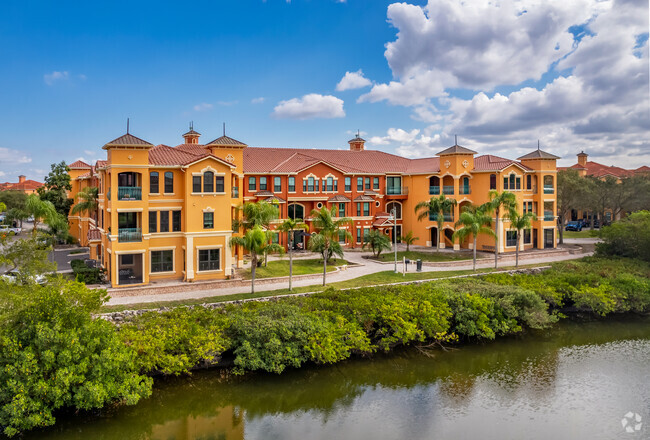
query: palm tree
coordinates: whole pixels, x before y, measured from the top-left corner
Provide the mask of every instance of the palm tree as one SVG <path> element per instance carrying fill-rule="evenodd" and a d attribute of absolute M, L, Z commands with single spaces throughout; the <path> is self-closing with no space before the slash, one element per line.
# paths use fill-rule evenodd
<path fill-rule="evenodd" d="M 378 230 L 371 230 L 364 238 L 363 248 L 370 247 L 375 258 L 379 258 L 380 255 L 383 250 L 391 250 L 391 241 L 385 234 Z"/>
<path fill-rule="evenodd" d="M 477 239 L 478 235 L 482 233 L 493 236 L 495 235 L 494 231 L 491 228 L 491 216 L 485 213 L 485 211 L 479 208 L 477 209 L 470 208 L 464 210 L 461 214 L 459 219 L 455 225 L 458 229 L 454 232 L 453 237 L 454 239 L 458 237 L 460 242 L 471 235 L 473 239 L 473 270 L 476 271 L 476 259 Z"/>
<path fill-rule="evenodd" d="M 281 252 L 283 251 L 282 247 L 276 244 L 269 244 L 269 237 L 266 231 L 263 230 L 261 226 L 256 225 L 246 231 L 244 235 L 240 237 L 231 237 L 229 244 L 231 246 L 236 245 L 241 246 L 246 250 L 250 252 L 251 258 L 251 274 L 252 280 L 251 293 L 255 294 L 255 277 L 258 260 L 258 255 L 266 250 L 273 249 Z"/>
<path fill-rule="evenodd" d="M 495 268 L 498 268 L 498 256 L 499 252 L 498 241 L 498 237 L 500 214 L 502 206 L 507 212 L 516 207 L 516 198 L 515 194 L 507 191 L 500 193 L 493 189 L 489 194 L 490 201 L 482 205 L 483 211 L 487 213 L 495 212 L 495 232 L 494 236 L 495 240 Z"/>
<path fill-rule="evenodd" d="M 400 240 L 406 244 L 406 251 L 409 252 L 410 250 L 410 245 L 412 245 L 415 241 L 419 240 L 419 237 L 414 237 L 414 235 L 412 231 L 410 231 L 405 235 L 401 237 L 400 236 Z"/>
<path fill-rule="evenodd" d="M 79 199 L 78 203 L 74 205 L 71 211 L 71 214 L 76 214 L 82 212 L 86 212 L 90 214 L 96 213 L 98 208 L 98 187 L 86 187 L 76 195 Z"/>
<path fill-rule="evenodd" d="M 264 201 L 252 203 L 245 203 L 238 208 L 242 213 L 242 220 L 232 219 L 232 227 L 233 231 L 237 231 L 241 228 L 247 231 L 257 226 L 261 227 L 264 230 L 270 230 L 271 221 L 277 219 L 279 215 L 278 205 L 269 203 Z M 260 249 L 261 253 L 264 257 L 264 261 L 266 264 L 268 249 L 267 248 Z"/>
<path fill-rule="evenodd" d="M 531 228 L 532 226 L 531 222 L 537 219 L 536 215 L 532 212 L 528 212 L 523 214 L 519 214 L 515 209 L 510 209 L 507 217 L 510 221 L 510 228 L 516 230 L 516 267 L 518 267 L 519 256 L 519 252 L 521 233 L 522 230 Z"/>
<path fill-rule="evenodd" d="M 341 228 L 346 225 L 351 224 L 352 220 L 348 217 L 343 217 L 333 220 L 337 215 L 337 211 L 335 207 L 330 210 L 324 207 L 319 210 L 314 209 L 311 213 L 314 226 L 318 232 L 312 235 L 309 242 L 310 249 L 321 254 L 323 258 L 323 286 L 326 286 L 327 260 L 334 254 L 343 258 L 343 250 L 338 240 L 340 232 L 344 231 L 346 238 L 352 239 L 350 232 Z"/>
<path fill-rule="evenodd" d="M 418 216 L 418 221 L 421 221 L 427 218 L 435 218 L 437 225 L 437 234 L 438 236 L 436 241 L 437 247 L 437 252 L 439 252 L 440 246 L 440 234 L 444 221 L 444 216 L 445 212 L 450 212 L 457 203 L 455 199 L 447 199 L 444 194 L 443 194 L 438 197 L 433 197 L 428 201 L 424 201 L 417 204 L 415 208 L 415 212 Z"/>
<path fill-rule="evenodd" d="M 57 212 L 54 206 L 51 202 L 41 200 L 38 194 L 31 194 L 26 198 L 25 211 L 34 218 L 34 224 L 32 233 L 34 236 L 37 232 L 38 224 L 42 221 L 47 223 L 57 221 Z"/>
<path fill-rule="evenodd" d="M 292 291 L 292 255 L 294 236 L 296 230 L 306 230 L 309 228 L 308 225 L 303 222 L 302 219 L 295 219 L 287 218 L 278 228 L 279 231 L 287 232 L 287 239 L 289 254 L 289 290 Z"/>

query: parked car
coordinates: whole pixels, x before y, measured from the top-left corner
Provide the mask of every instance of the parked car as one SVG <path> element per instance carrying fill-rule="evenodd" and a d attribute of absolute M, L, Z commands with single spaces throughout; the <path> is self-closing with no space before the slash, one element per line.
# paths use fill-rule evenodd
<path fill-rule="evenodd" d="M 579 221 L 570 221 L 565 227 L 565 231 L 581 231 L 582 229 L 582 223 Z"/>
<path fill-rule="evenodd" d="M 23 276 L 21 276 L 20 272 L 16 271 L 12 271 L 0 276 L 0 280 L 1 279 L 10 284 L 22 283 Z M 38 275 L 29 277 L 29 281 L 42 285 L 44 285 L 48 282 L 46 276 L 42 275 Z"/>
<path fill-rule="evenodd" d="M 593 221 L 593 225 L 594 229 L 599 229 L 600 227 L 600 220 L 596 219 Z"/>
<path fill-rule="evenodd" d="M 19 227 L 13 227 L 6 225 L 0 225 L 0 235 L 3 234 L 12 234 L 10 233 L 17 235 L 21 233 L 22 229 Z"/>

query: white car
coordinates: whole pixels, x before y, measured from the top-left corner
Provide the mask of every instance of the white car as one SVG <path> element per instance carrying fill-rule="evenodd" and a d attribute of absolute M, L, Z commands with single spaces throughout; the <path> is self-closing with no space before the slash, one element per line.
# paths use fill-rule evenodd
<path fill-rule="evenodd" d="M 22 231 L 23 230 L 19 227 L 14 228 L 7 225 L 0 225 L 0 234 L 5 233 L 12 233 L 17 235 L 21 233 Z"/>
<path fill-rule="evenodd" d="M 3 280 L 9 284 L 15 284 L 18 282 L 20 274 L 16 270 L 0 276 L 0 279 Z M 47 278 L 43 275 L 37 275 L 30 278 L 34 281 L 33 282 L 44 286 L 47 282 Z"/>

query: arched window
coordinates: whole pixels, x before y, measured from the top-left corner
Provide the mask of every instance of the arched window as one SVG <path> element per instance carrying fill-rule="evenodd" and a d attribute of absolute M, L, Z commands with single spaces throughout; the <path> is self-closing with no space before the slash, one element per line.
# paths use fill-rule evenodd
<path fill-rule="evenodd" d="M 397 202 L 391 202 L 387 203 L 386 208 L 388 213 L 392 214 L 392 210 L 395 209 L 396 212 L 395 215 L 398 220 L 402 219 L 402 207 L 401 203 Z"/>
<path fill-rule="evenodd" d="M 515 174 L 510 174 L 509 179 L 509 189 L 514 190 L 516 186 L 515 181 L 516 177 Z"/>
<path fill-rule="evenodd" d="M 470 194 L 470 188 L 469 177 L 463 177 L 462 180 L 462 194 Z"/>
<path fill-rule="evenodd" d="M 313 192 L 314 190 L 314 183 L 315 181 L 313 177 L 309 177 L 308 180 L 308 191 Z"/>
<path fill-rule="evenodd" d="M 333 191 L 333 179 L 332 177 L 328 177 L 327 180 L 327 191 Z"/>
<path fill-rule="evenodd" d="M 497 178 L 496 174 L 491 174 L 490 177 L 490 190 L 496 190 L 497 188 Z"/>
<path fill-rule="evenodd" d="M 206 171 L 203 175 L 203 192 L 214 192 L 214 175 L 211 171 Z"/>
<path fill-rule="evenodd" d="M 436 195 L 440 194 L 440 178 L 436 176 L 434 176 L 429 178 L 429 195 Z"/>
<path fill-rule="evenodd" d="M 304 219 L 304 208 L 302 205 L 296 204 L 290 204 L 288 207 L 288 216 L 293 219 Z"/>
<path fill-rule="evenodd" d="M 544 189 L 544 193 L 547 194 L 552 194 L 554 191 L 554 187 L 553 176 L 549 175 L 545 175 L 543 179 Z"/>

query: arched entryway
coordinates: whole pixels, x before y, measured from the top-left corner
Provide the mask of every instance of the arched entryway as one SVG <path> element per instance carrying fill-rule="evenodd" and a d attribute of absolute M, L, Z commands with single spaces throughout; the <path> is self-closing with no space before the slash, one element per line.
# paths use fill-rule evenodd
<path fill-rule="evenodd" d="M 429 231 L 430 237 L 430 242 L 432 247 L 437 247 L 438 240 L 438 236 L 439 236 L 437 227 L 431 227 Z"/>
<path fill-rule="evenodd" d="M 444 228 L 444 238 L 445 246 L 448 247 L 453 248 L 453 235 L 454 231 L 450 228 L 446 228 L 445 230 Z"/>

